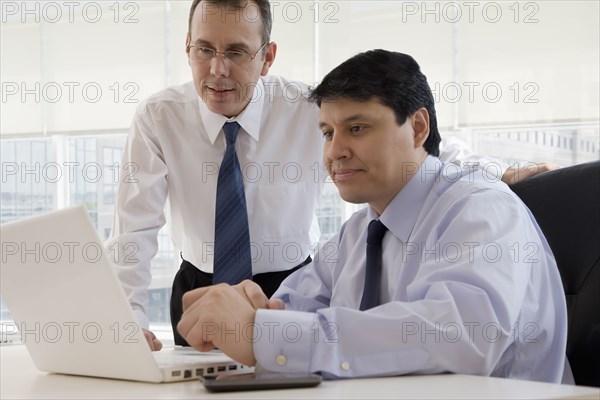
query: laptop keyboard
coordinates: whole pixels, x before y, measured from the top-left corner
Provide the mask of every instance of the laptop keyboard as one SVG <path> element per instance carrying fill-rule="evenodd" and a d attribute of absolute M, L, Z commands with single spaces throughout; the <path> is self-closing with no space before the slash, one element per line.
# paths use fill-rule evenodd
<path fill-rule="evenodd" d="M 200 363 L 225 363 L 232 361 L 222 353 L 218 351 L 204 352 L 199 352 L 193 349 L 187 348 L 176 348 L 172 350 L 165 350 L 152 353 L 158 366 L 161 368 L 196 365 Z"/>

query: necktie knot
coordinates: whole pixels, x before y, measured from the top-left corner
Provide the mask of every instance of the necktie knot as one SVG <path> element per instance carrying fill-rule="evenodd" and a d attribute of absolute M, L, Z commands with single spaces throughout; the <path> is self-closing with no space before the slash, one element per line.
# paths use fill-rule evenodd
<path fill-rule="evenodd" d="M 229 122 L 224 124 L 223 128 L 225 135 L 227 144 L 230 145 L 235 143 L 240 126 L 237 122 Z"/>
<path fill-rule="evenodd" d="M 367 244 L 374 244 L 379 245 L 382 241 L 384 236 L 388 229 L 381 221 L 377 220 L 372 220 L 369 224 L 368 229 Z"/>

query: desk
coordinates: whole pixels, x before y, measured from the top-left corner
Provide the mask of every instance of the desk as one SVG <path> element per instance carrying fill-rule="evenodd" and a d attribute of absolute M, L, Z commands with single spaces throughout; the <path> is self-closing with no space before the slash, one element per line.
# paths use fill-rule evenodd
<path fill-rule="evenodd" d="M 256 399 L 293 399 L 298 398 L 309 399 L 344 399 L 387 398 L 391 399 L 416 398 L 451 398 L 494 399 L 502 398 L 569 399 L 600 399 L 600 389 L 594 388 L 464 375 L 453 375 L 411 376 L 371 379 L 360 379 L 337 381 L 325 381 L 317 388 L 243 392 L 236 392 L 217 394 L 208 393 L 198 381 L 176 383 L 156 384 L 50 374 L 38 372 L 23 345 L 0 346 L 1 371 L 0 386 L 0 398 L 13 399 L 23 398 L 30 399 L 38 398 L 87 399 L 99 398 L 108 399 L 114 398 L 125 399 L 184 399 L 223 398 Z"/>

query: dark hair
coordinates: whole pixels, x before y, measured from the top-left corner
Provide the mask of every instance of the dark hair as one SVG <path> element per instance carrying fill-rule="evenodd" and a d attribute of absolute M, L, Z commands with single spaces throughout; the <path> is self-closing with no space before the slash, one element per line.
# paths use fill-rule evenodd
<path fill-rule="evenodd" d="M 434 156 L 439 156 L 439 145 L 441 138 L 438 130 L 433 96 L 425 75 L 420 70 L 418 63 L 410 55 L 378 49 L 358 54 L 344 62 L 327 74 L 323 80 L 311 93 L 309 99 L 320 107 L 323 101 L 334 101 L 338 99 L 348 99 L 361 102 L 365 102 L 374 98 L 394 110 L 398 125 L 404 124 L 407 118 L 422 107 L 426 108 L 429 114 L 430 124 L 429 136 L 423 146 L 428 153 Z"/>
<path fill-rule="evenodd" d="M 193 15 L 198 4 L 202 1 L 209 4 L 215 5 L 219 7 L 227 8 L 229 10 L 241 10 L 248 6 L 249 2 L 255 4 L 259 11 L 263 25 L 262 43 L 269 42 L 272 28 L 272 17 L 270 3 L 268 0 L 193 0 L 190 10 L 188 26 L 188 35 L 191 39 L 191 30 Z"/>

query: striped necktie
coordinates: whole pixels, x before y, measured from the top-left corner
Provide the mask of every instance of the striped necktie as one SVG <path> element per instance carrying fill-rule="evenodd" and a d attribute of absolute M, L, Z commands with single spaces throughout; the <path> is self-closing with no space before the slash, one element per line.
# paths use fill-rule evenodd
<path fill-rule="evenodd" d="M 215 225 L 214 264 L 213 284 L 222 283 L 236 284 L 246 279 L 252 279 L 252 270 L 247 210 L 242 174 L 235 149 L 235 143 L 240 126 L 237 122 L 227 123 L 223 127 L 227 144 L 226 149 L 219 172 L 217 187 Z"/>

